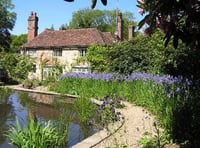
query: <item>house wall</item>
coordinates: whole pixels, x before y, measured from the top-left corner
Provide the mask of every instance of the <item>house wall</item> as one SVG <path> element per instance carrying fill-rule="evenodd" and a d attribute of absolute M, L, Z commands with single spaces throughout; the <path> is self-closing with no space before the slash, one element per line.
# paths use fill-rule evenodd
<path fill-rule="evenodd" d="M 66 48 L 63 50 L 63 54 L 62 52 L 63 56 L 61 57 L 61 61 L 65 62 L 63 63 L 65 66 L 65 70 L 63 71 L 68 72 L 71 70 L 73 64 L 76 63 L 76 60 L 79 56 L 79 52 L 78 48 Z"/>
<path fill-rule="evenodd" d="M 49 49 L 39 49 L 41 50 L 36 50 L 36 54 L 37 55 L 33 56 L 30 57 L 35 58 L 35 63 L 34 63 L 36 66 L 36 71 L 34 72 L 30 72 L 28 78 L 31 79 L 40 79 L 41 77 L 40 69 L 40 65 L 42 61 L 43 60 L 48 59 L 50 63 L 53 59 L 53 51 Z M 25 53 L 28 54 L 28 51 Z"/>
<path fill-rule="evenodd" d="M 72 70 L 72 66 L 78 65 L 77 64 L 76 59 L 80 56 L 79 49 L 80 48 L 64 48 L 62 51 L 62 56 L 53 56 L 53 50 L 51 49 L 42 49 L 36 50 L 36 56 L 35 54 L 36 61 L 35 59 L 36 69 L 36 73 L 30 72 L 28 78 L 31 79 L 41 79 L 40 66 L 41 61 L 47 59 L 48 59 L 48 62 L 45 64 L 50 66 L 54 64 L 53 62 L 55 58 L 56 58 L 61 65 L 64 65 L 63 73 L 68 72 L 70 72 Z M 86 62 L 84 65 L 80 65 L 86 67 L 88 66 Z M 28 52 L 25 53 L 28 54 Z"/>

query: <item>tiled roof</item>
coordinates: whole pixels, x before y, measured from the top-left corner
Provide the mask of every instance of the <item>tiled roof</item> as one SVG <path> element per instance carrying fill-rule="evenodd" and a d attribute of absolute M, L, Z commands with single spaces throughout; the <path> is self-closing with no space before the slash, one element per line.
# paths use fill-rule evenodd
<path fill-rule="evenodd" d="M 40 47 L 60 47 L 58 46 L 67 47 L 80 46 L 99 45 L 112 45 L 114 40 L 114 39 L 111 33 L 107 32 L 100 32 L 98 29 L 94 28 L 85 28 L 83 29 L 63 30 L 56 31 L 47 29 L 32 40 L 27 43 L 24 44 L 23 47 L 35 48 Z"/>

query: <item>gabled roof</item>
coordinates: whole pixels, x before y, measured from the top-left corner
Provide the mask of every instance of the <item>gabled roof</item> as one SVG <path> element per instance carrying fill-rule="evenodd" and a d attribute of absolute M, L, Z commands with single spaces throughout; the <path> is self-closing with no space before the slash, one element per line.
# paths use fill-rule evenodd
<path fill-rule="evenodd" d="M 48 47 L 69 47 L 80 46 L 98 45 L 112 45 L 114 40 L 114 38 L 111 33 L 107 32 L 100 32 L 98 29 L 94 28 L 83 28 L 85 29 L 80 29 L 64 30 L 60 30 L 56 31 L 47 29 L 32 40 L 27 43 L 24 44 L 23 47 L 28 48 Z"/>

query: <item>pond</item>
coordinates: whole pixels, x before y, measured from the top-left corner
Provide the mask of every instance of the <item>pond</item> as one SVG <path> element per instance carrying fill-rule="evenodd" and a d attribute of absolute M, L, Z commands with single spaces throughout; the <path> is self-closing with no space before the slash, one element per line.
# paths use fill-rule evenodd
<path fill-rule="evenodd" d="M 64 118 L 69 119 L 68 135 L 67 146 L 65 147 L 70 147 L 76 144 L 86 138 L 92 135 L 99 130 L 91 126 L 81 125 L 79 120 L 73 108 L 73 103 L 74 99 L 61 96 L 41 94 L 27 92 L 6 90 L 0 88 L 0 148 L 12 148 L 12 146 L 8 144 L 8 140 L 4 135 L 10 126 L 16 124 L 16 117 L 19 121 L 21 126 L 27 125 L 27 120 L 28 114 L 32 113 L 36 117 L 38 121 L 43 122 L 43 123 L 48 121 L 59 122 L 61 116 L 64 112 Z"/>

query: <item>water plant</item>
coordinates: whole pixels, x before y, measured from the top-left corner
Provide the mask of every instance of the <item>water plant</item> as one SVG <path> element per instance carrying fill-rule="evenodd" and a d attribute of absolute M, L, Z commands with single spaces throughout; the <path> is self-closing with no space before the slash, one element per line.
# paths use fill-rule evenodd
<path fill-rule="evenodd" d="M 50 147 L 48 148 L 58 147 L 62 146 L 66 144 L 66 132 L 65 132 L 61 135 L 60 131 L 58 131 L 56 127 L 52 126 L 51 122 L 49 120 L 46 124 L 45 122 L 44 128 L 42 124 L 43 123 L 36 122 L 32 119 L 29 120 L 28 125 L 22 128 L 17 118 L 16 121 L 16 129 L 13 125 L 8 131 L 8 134 L 6 135 L 9 139 L 10 140 L 10 144 L 19 148 L 32 147 L 36 147 L 45 148 Z"/>
<path fill-rule="evenodd" d="M 92 118 L 95 118 L 96 113 L 95 115 L 95 113 L 97 106 L 90 101 L 89 98 L 81 97 L 79 98 L 77 98 L 74 104 L 74 109 L 80 120 L 83 124 L 90 124 L 89 122 L 91 121 L 88 121 Z"/>

